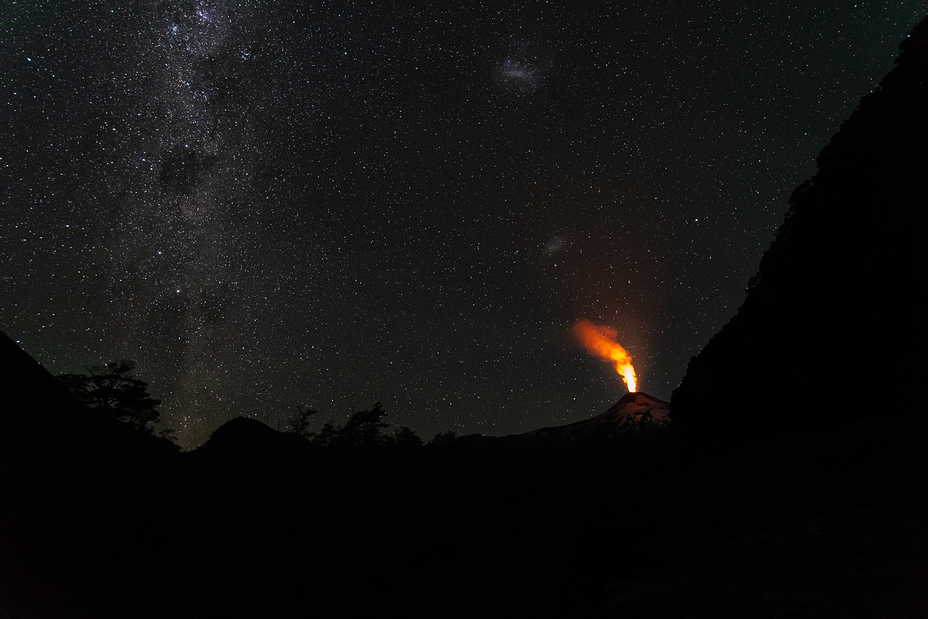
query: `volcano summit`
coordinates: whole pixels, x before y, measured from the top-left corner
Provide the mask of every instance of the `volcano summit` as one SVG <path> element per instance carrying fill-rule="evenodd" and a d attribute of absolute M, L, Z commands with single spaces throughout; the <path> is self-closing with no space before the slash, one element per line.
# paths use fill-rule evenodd
<path fill-rule="evenodd" d="M 627 394 L 605 412 L 589 419 L 562 426 L 534 430 L 518 436 L 527 437 L 559 437 L 569 441 L 582 440 L 602 436 L 610 436 L 628 431 L 632 428 L 650 422 L 657 426 L 663 426 L 669 423 L 669 403 L 642 392 L 635 392 Z"/>

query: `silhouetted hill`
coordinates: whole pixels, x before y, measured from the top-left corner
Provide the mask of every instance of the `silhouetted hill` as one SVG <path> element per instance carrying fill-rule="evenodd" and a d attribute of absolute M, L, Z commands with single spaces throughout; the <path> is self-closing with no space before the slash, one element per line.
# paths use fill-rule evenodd
<path fill-rule="evenodd" d="M 238 417 L 227 422 L 215 430 L 207 442 L 187 457 L 233 470 L 253 471 L 259 469 L 269 471 L 285 471 L 290 467 L 296 466 L 317 451 L 311 443 L 298 435 L 279 432 L 254 419 L 243 417 Z"/>
<path fill-rule="evenodd" d="M 818 173 L 794 192 L 784 221 L 749 286 L 746 300 L 734 317 L 690 363 L 686 375 L 672 397 L 672 416 L 676 430 L 704 435 L 766 436 L 859 421 L 875 413 L 860 401 L 886 391 L 913 396 L 923 367 L 919 352 L 925 340 L 919 280 L 925 267 L 923 213 L 928 187 L 928 113 L 928 23 L 922 22 L 903 43 L 894 70 L 864 99 L 817 159 Z M 894 420 L 924 425 L 926 417 L 920 406 L 887 409 Z"/>

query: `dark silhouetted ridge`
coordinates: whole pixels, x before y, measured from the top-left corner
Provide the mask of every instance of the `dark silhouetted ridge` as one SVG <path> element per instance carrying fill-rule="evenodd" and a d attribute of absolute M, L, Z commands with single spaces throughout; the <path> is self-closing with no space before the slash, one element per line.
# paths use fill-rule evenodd
<path fill-rule="evenodd" d="M 928 24 L 924 20 L 903 43 L 894 70 L 864 99 L 817 159 L 818 173 L 793 192 L 785 219 L 750 283 L 746 300 L 736 315 L 689 364 L 687 374 L 672 397 L 674 427 L 683 432 L 764 436 L 794 432 L 798 428 L 820 428 L 857 421 L 873 413 L 873 407 L 861 405 L 861 399 L 883 389 L 906 395 L 924 364 L 916 361 L 924 339 L 919 285 L 925 263 L 922 245 L 928 155 Z M 905 407 L 888 411 L 897 421 L 922 423 L 919 407 Z"/>
<path fill-rule="evenodd" d="M 100 615 L 86 611 L 94 589 L 84 580 L 92 560 L 85 548 L 92 548 L 98 557 L 124 556 L 123 547 L 131 540 L 133 556 L 142 556 L 157 518 L 155 513 L 169 504 L 164 498 L 180 454 L 173 444 L 83 407 L 63 383 L 49 373 L 5 334 L 0 333 L 0 528 L 0 614 L 5 617 L 80 617 Z"/>

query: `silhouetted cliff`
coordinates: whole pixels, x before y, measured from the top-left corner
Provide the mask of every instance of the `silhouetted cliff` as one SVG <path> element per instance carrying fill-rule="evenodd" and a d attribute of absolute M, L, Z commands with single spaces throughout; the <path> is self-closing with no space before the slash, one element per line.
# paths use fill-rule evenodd
<path fill-rule="evenodd" d="M 729 431 L 740 436 L 790 432 L 797 427 L 819 427 L 860 420 L 875 409 L 863 401 L 887 391 L 905 396 L 916 384 L 916 373 L 923 367 L 918 350 L 924 341 L 919 283 L 925 262 L 922 243 L 928 155 L 928 19 L 903 42 L 894 70 L 864 99 L 817 159 L 818 173 L 793 193 L 785 220 L 750 283 L 746 300 L 736 315 L 689 364 L 687 374 L 672 397 L 672 420 L 680 432 L 716 434 Z M 900 421 L 924 423 L 918 407 L 887 407 L 885 413 Z"/>

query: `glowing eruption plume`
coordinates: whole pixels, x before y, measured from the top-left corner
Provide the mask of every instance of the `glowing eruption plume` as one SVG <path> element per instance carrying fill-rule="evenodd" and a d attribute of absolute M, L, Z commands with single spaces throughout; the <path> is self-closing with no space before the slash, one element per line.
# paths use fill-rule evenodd
<path fill-rule="evenodd" d="M 622 377 L 629 391 L 633 393 L 637 391 L 637 383 L 636 374 L 631 362 L 631 358 L 627 351 L 615 341 L 618 332 L 613 328 L 608 326 L 597 326 L 587 319 L 581 319 L 573 326 L 572 331 L 579 342 L 591 353 L 613 362 L 617 371 Z"/>

